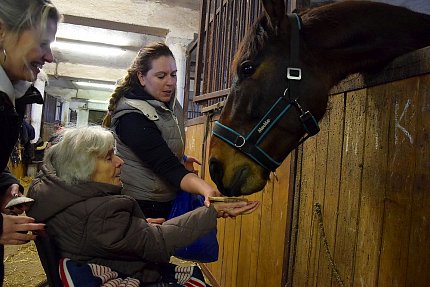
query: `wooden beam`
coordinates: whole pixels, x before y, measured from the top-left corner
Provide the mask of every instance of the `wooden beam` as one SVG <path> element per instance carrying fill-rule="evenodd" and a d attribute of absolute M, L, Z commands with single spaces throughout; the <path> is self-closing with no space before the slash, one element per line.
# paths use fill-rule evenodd
<path fill-rule="evenodd" d="M 166 37 L 169 31 L 168 29 L 146 26 L 124 23 L 117 22 L 106 20 L 89 18 L 85 17 L 71 15 L 65 14 L 63 22 L 66 23 L 85 26 L 114 30 L 126 32 L 131 32 L 140 34 L 144 34 L 162 37 Z"/>

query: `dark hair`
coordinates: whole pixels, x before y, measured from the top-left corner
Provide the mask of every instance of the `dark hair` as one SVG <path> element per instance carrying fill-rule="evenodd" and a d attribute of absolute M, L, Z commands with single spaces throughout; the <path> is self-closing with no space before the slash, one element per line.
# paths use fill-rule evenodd
<path fill-rule="evenodd" d="M 137 55 L 128 69 L 126 75 L 117 85 L 110 99 L 108 108 L 108 112 L 103 121 L 103 127 L 110 127 L 111 123 L 111 113 L 115 108 L 117 102 L 134 87 L 141 85 L 138 78 L 138 71 L 144 75 L 152 68 L 152 62 L 157 59 L 163 56 L 169 56 L 175 58 L 172 52 L 167 45 L 161 42 L 157 42 L 148 45 L 140 49 Z"/>

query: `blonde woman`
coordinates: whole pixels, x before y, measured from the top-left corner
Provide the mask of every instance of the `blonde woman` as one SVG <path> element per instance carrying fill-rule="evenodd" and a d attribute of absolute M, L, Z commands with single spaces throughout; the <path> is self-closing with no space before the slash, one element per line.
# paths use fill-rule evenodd
<path fill-rule="evenodd" d="M 23 189 L 18 182 L 6 169 L 8 160 L 14 146 L 17 141 L 22 122 L 23 115 L 16 112 L 22 111 L 25 104 L 44 101 L 35 88 L 32 92 L 27 92 L 45 62 L 53 62 L 53 56 L 49 44 L 54 41 L 60 15 L 56 9 L 49 0 L 2 0 L 0 6 L 0 205 L 2 217 L 0 221 L 0 252 L 3 259 L 3 244 L 22 244 L 34 239 L 33 235 L 26 232 L 43 229 L 45 225 L 34 223 L 34 219 L 26 216 L 13 216 L 6 214 L 10 211 L 5 209 L 5 205 L 15 196 L 20 196 Z M 1 283 L 4 275 L 3 261 L 1 260 L 0 277 Z"/>

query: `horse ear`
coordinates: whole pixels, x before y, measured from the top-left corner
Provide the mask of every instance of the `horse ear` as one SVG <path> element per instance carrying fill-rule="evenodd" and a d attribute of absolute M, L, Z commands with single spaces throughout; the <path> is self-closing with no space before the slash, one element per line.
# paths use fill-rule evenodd
<path fill-rule="evenodd" d="M 262 0 L 263 6 L 265 11 L 267 15 L 270 20 L 272 26 L 274 27 L 278 27 L 282 20 L 285 16 L 285 7 L 284 0 Z"/>

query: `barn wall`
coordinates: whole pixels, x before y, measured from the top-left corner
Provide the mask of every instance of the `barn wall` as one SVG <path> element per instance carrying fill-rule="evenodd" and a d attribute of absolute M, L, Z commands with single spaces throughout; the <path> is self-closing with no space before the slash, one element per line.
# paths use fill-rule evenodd
<path fill-rule="evenodd" d="M 297 232 L 293 238 L 289 284 L 293 286 L 339 286 L 339 279 L 347 286 L 428 286 L 430 278 L 430 168 L 430 74 L 331 96 L 327 114 L 321 123 L 321 133 L 307 141 L 299 153 L 296 190 L 298 197 L 294 222 Z M 319 219 L 316 213 L 316 204 L 321 204 L 323 228 L 329 249 L 324 248 Z M 333 268 L 338 270 L 338 277 L 332 273 Z M 334 259 L 331 265 L 328 254 Z"/>

